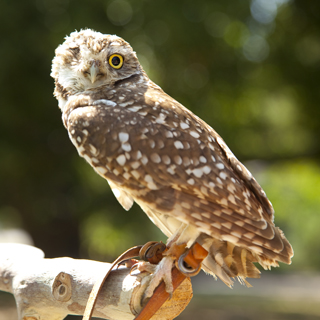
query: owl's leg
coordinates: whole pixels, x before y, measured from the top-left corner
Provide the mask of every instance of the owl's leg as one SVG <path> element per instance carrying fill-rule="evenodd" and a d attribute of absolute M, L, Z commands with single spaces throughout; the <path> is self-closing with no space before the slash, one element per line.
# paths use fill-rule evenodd
<path fill-rule="evenodd" d="M 151 297 L 154 291 L 161 282 L 164 281 L 166 290 L 171 296 L 173 292 L 172 278 L 171 271 L 174 266 L 176 261 L 186 250 L 192 246 L 200 234 L 198 230 L 194 227 L 186 224 L 181 224 L 180 228 L 169 238 L 167 242 L 167 246 L 168 250 L 164 254 L 164 258 L 156 265 L 152 265 L 147 263 L 142 263 L 137 266 L 138 270 L 142 271 L 146 271 L 152 273 L 149 285 L 145 292 L 145 298 Z"/>

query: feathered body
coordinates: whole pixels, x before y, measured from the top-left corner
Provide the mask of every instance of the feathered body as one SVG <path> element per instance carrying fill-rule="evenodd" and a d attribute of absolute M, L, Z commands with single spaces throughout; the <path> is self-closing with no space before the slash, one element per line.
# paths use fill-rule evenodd
<path fill-rule="evenodd" d="M 259 278 L 259 272 L 252 262 L 258 262 L 265 268 L 278 265 L 278 261 L 290 264 L 293 253 L 292 248 L 281 230 L 273 225 L 274 210 L 261 187 L 242 163 L 238 161 L 219 135 L 207 124 L 167 94 L 147 77 L 130 45 L 122 39 L 113 35 L 106 35 L 88 30 L 72 33 L 56 51 L 51 74 L 55 81 L 55 94 L 63 114 L 63 121 L 71 140 L 81 156 L 85 158 L 98 174 L 107 179 L 116 197 L 127 211 L 136 201 L 153 222 L 170 238 L 182 225 L 189 226 L 182 237 L 189 247 L 196 241 L 210 252 L 201 267 L 207 272 L 217 276 L 230 286 L 234 277 L 247 284 L 246 277 Z"/>

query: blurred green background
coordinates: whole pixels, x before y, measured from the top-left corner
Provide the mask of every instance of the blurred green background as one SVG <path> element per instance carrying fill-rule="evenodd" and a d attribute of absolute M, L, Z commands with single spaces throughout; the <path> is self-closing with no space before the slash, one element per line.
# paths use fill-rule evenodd
<path fill-rule="evenodd" d="M 44 250 L 47 257 L 65 256 L 111 261 L 127 248 L 153 240 L 166 240 L 136 204 L 129 212 L 124 211 L 115 199 L 108 186 L 76 152 L 61 121 L 61 113 L 52 94 L 54 85 L 49 75 L 55 49 L 71 31 L 88 28 L 121 36 L 132 45 L 149 77 L 168 93 L 207 122 L 221 135 L 238 158 L 248 166 L 265 190 L 276 210 L 275 222 L 282 228 L 296 251 L 292 265 L 271 270 L 275 273 L 314 273 L 320 269 L 320 167 L 319 163 L 320 149 L 320 2 L 312 0 L 248 0 L 236 1 L 214 0 L 209 1 L 93 0 L 0 0 L 0 241 L 12 241 L 15 236 Z M 241 319 L 221 316 L 214 319 Z"/>

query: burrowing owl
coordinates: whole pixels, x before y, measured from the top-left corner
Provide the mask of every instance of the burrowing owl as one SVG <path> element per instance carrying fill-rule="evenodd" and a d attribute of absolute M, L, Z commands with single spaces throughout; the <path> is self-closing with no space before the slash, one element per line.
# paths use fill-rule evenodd
<path fill-rule="evenodd" d="M 55 94 L 63 115 L 63 122 L 80 156 L 84 157 L 97 173 L 108 181 L 115 196 L 125 209 L 129 210 L 135 200 L 155 225 L 177 244 L 186 243 L 187 247 L 197 242 L 210 253 L 202 264 L 202 269 L 211 274 L 216 275 L 230 287 L 234 277 L 247 284 L 246 277 L 258 278 L 259 272 L 252 262 L 257 262 L 268 270 L 272 266 L 278 266 L 278 261 L 290 264 L 293 251 L 282 231 L 273 224 L 274 210 L 265 193 L 243 164 L 239 162 L 222 139 L 210 126 L 168 95 L 148 78 L 130 45 L 121 38 L 114 35 L 106 35 L 89 30 L 72 33 L 56 50 L 51 75 L 55 80 Z M 159 276 L 154 278 L 153 289 L 163 278 L 170 292 L 170 271 L 175 257 L 167 256 L 162 261 L 156 272 Z"/>

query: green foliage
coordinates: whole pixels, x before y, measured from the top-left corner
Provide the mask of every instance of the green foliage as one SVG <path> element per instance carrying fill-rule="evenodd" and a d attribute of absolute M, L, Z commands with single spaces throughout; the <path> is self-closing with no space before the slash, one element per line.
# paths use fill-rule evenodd
<path fill-rule="evenodd" d="M 320 235 L 319 231 L 320 221 L 320 217 L 319 213 L 320 203 L 319 191 L 320 189 L 320 168 L 318 163 L 304 159 L 300 159 L 295 161 L 288 161 L 275 163 L 262 172 L 258 176 L 262 181 L 266 191 L 273 204 L 276 211 L 276 217 L 275 222 L 284 230 L 286 235 L 290 240 L 293 246 L 295 253 L 292 268 L 298 269 L 317 270 L 320 263 Z"/>
<path fill-rule="evenodd" d="M 111 259 L 129 246 L 164 238 L 136 205 L 127 213 L 118 205 L 106 183 L 78 155 L 61 123 L 61 114 L 52 95 L 54 84 L 49 76 L 54 50 L 70 32 L 88 27 L 104 33 L 115 33 L 130 42 L 150 77 L 168 93 L 193 111 L 219 132 L 239 159 L 243 161 L 258 159 L 269 164 L 256 174 L 275 206 L 277 223 L 284 229 L 296 252 L 293 268 L 300 269 L 319 268 L 319 237 L 317 233 L 319 202 L 319 157 L 320 109 L 317 102 L 320 98 L 319 84 L 320 80 L 320 2 L 308 0 L 233 1 L 229 3 L 221 0 L 203 1 L 91 0 L 1 0 L 0 5 L 0 87 L 1 93 L 0 126 L 0 227 L 21 226 L 31 233 L 36 245 L 42 248 L 49 257 L 64 255 Z"/>

